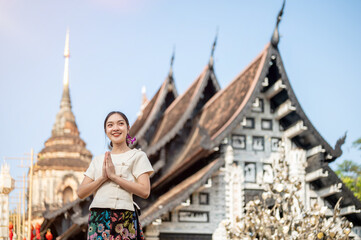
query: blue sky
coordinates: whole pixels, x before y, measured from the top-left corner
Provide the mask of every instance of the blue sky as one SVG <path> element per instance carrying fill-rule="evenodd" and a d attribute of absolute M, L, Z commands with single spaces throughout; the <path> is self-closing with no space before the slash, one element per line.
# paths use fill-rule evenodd
<path fill-rule="evenodd" d="M 0 0 L 0 157 L 21 157 L 33 147 L 36 153 L 40 151 L 49 137 L 61 99 L 64 64 L 63 56 L 66 28 L 70 27 L 70 91 L 74 114 L 82 137 L 93 155 L 102 154 L 107 148 L 102 126 L 104 118 L 110 110 L 122 110 L 133 123 L 141 104 L 141 86 L 146 85 L 148 98 L 152 97 L 167 75 L 172 52 L 175 45 L 174 76 L 178 92 L 183 93 L 201 72 L 208 61 L 217 26 L 219 33 L 215 56 L 215 72 L 222 88 L 226 87 L 239 72 L 253 60 L 269 41 L 274 28 L 277 14 L 282 4 L 281 0 L 190 1 L 142 0 L 132 1 L 117 0 L 42 1 Z M 333 146 L 338 138 L 348 131 L 348 137 L 343 148 L 344 154 L 337 160 L 352 159 L 361 165 L 361 152 L 351 148 L 351 142 L 361 137 L 360 82 L 361 70 L 361 1 L 312 0 L 287 1 L 280 29 L 281 38 L 279 47 L 290 82 L 303 109 L 320 134 Z M 10 161 L 12 175 L 17 179 L 26 170 L 18 168 L 19 162 Z"/>

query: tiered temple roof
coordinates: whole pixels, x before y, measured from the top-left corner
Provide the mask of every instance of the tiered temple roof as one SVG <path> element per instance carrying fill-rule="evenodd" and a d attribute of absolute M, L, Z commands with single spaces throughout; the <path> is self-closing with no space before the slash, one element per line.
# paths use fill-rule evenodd
<path fill-rule="evenodd" d="M 172 65 L 167 77 L 152 99 L 149 101 L 136 120 L 132 126 L 130 132 L 130 136 L 137 136 L 137 139 L 141 139 L 141 142 L 137 141 L 137 144 L 141 145 L 143 148 L 147 148 L 152 136 L 153 136 L 156 129 L 155 128 L 160 120 L 164 112 L 172 103 L 178 96 L 178 94 L 174 82 L 172 70 Z M 172 63 L 174 58 L 172 57 Z"/>
<path fill-rule="evenodd" d="M 190 194 L 180 194 L 179 190 L 186 186 L 190 188 L 209 172 L 205 170 L 219 161 L 220 151 L 219 147 L 224 139 L 239 125 L 249 112 L 258 95 L 263 92 L 271 102 L 271 108 L 275 112 L 286 135 L 298 146 L 308 151 L 310 156 L 315 149 L 321 149 L 322 154 L 317 164 L 329 170 L 332 181 L 324 180 L 316 183 L 310 182 L 318 189 L 328 188 L 332 182 L 337 182 L 343 186 L 339 189 L 347 189 L 327 165 L 333 161 L 342 154 L 341 147 L 346 137 L 339 139 L 333 149 L 312 124 L 304 112 L 291 87 L 278 48 L 279 37 L 278 32 L 278 25 L 281 19 L 283 8 L 277 19 L 277 24 L 270 42 L 264 49 L 228 86 L 217 93 L 213 92 L 206 101 L 199 101 L 200 96 L 207 94 L 205 81 L 213 72 L 213 68 L 206 67 L 200 75 L 191 85 L 186 92 L 177 98 L 165 111 L 154 135 L 147 149 L 147 153 L 153 165 L 157 165 L 163 160 L 162 152 L 174 151 L 167 143 L 177 142 L 177 154 L 167 155 L 165 161 L 152 177 L 152 192 L 148 201 L 139 200 L 145 209 L 144 214 L 141 218 L 146 226 L 157 218 L 166 210 L 154 210 L 156 206 L 173 206 L 177 202 L 186 200 Z M 342 206 L 346 208 L 352 205 L 354 209 L 360 209 L 360 201 L 346 190 L 338 192 L 327 197 L 331 205 L 336 204 L 338 198 L 344 194 L 348 196 L 349 200 L 343 202 Z M 356 211 L 347 215 L 347 217 L 361 221 L 361 214 Z M 191 128 L 186 135 L 182 134 L 185 125 Z M 182 141 L 175 140 L 176 136 L 183 136 Z M 192 115 L 196 105 L 199 111 Z M 214 86 L 218 86 L 214 81 Z"/>
<path fill-rule="evenodd" d="M 69 89 L 69 59 L 70 55 L 69 50 L 69 31 L 66 37 L 65 52 L 64 50 L 65 64 L 63 86 L 63 92 L 59 111 L 56 116 L 56 120 L 53 126 L 51 137 L 45 142 L 45 146 L 38 155 L 38 161 L 33 171 L 50 169 L 59 170 L 64 170 L 85 171 L 89 165 L 92 155 L 90 151 L 86 149 L 86 143 L 80 138 L 80 134 L 75 119 L 75 117 L 71 109 L 71 103 Z"/>

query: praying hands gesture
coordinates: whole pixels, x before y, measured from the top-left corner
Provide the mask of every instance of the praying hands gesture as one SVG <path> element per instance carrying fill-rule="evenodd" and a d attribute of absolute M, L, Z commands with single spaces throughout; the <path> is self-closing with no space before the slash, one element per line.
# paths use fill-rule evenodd
<path fill-rule="evenodd" d="M 102 177 L 108 179 L 112 180 L 116 177 L 115 168 L 115 167 L 112 161 L 110 152 L 106 152 L 105 155 L 103 164 Z"/>
<path fill-rule="evenodd" d="M 118 185 L 123 189 L 138 196 L 142 198 L 148 198 L 150 191 L 150 182 L 148 173 L 144 173 L 139 176 L 135 181 L 136 182 L 130 181 L 125 179 L 120 176 L 116 176 L 115 167 L 112 161 L 110 152 L 106 152 L 105 155 L 102 168 L 102 176 L 94 180 L 86 176 L 83 181 L 79 187 L 77 192 L 78 196 L 82 199 L 89 195 L 95 191 L 102 185 L 109 180 L 110 180 Z"/>

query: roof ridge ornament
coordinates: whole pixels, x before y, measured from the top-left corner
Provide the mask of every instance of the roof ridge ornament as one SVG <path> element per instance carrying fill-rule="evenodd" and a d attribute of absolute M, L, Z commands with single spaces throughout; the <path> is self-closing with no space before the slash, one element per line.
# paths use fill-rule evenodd
<path fill-rule="evenodd" d="M 345 142 L 347 135 L 347 131 L 346 131 L 343 136 L 338 139 L 335 145 L 335 148 L 334 149 L 336 153 L 336 157 L 338 157 L 342 155 L 342 152 L 341 147 Z"/>
<path fill-rule="evenodd" d="M 216 32 L 215 38 L 212 46 L 210 59 L 209 62 L 209 67 L 212 68 L 213 68 L 214 62 L 214 53 L 217 42 L 218 35 L 219 29 L 219 27 L 217 27 Z"/>
<path fill-rule="evenodd" d="M 282 7 L 278 14 L 277 19 L 276 25 L 271 39 L 271 44 L 276 48 L 277 48 L 279 41 L 279 35 L 278 26 L 282 18 L 284 8 L 286 0 L 283 0 L 283 2 Z"/>
<path fill-rule="evenodd" d="M 175 45 L 173 48 L 173 51 L 170 63 L 169 77 L 172 77 L 173 73 L 173 66 L 175 55 Z"/>

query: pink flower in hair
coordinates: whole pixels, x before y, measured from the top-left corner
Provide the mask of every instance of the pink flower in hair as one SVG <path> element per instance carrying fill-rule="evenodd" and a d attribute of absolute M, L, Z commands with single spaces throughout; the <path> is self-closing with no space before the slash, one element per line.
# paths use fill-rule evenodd
<path fill-rule="evenodd" d="M 136 138 L 134 137 L 132 138 L 128 133 L 127 136 L 127 141 L 131 144 L 133 144 L 136 140 Z"/>

